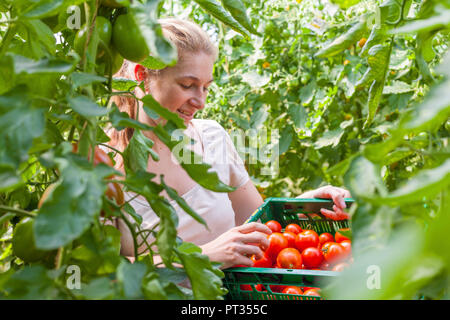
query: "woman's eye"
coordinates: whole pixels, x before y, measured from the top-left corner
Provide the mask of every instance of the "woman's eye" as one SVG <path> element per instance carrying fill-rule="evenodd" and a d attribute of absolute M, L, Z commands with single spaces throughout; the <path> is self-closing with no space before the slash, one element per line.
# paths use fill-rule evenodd
<path fill-rule="evenodd" d="M 189 85 L 180 84 L 182 88 L 187 89 L 189 89 L 193 86 Z"/>

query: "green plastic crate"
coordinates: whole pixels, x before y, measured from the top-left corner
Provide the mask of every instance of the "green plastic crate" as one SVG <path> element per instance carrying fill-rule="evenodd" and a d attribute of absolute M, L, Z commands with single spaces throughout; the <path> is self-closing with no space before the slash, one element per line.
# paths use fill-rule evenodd
<path fill-rule="evenodd" d="M 312 300 L 323 299 L 320 297 L 273 292 L 271 286 L 278 285 L 293 285 L 301 287 L 322 287 L 339 274 L 338 272 L 319 270 L 264 268 L 230 268 L 223 271 L 225 272 L 224 284 L 228 290 L 227 299 L 238 300 Z M 326 208 L 332 210 L 333 205 L 333 201 L 329 199 L 267 198 L 263 204 L 246 222 L 247 223 L 256 221 L 264 223 L 270 220 L 275 220 L 279 222 L 283 228 L 290 223 L 297 223 L 304 229 L 312 229 L 319 233 L 329 232 L 334 235 L 336 231 L 342 228 L 349 228 L 349 220 L 333 221 L 323 216 L 320 212 L 320 208 Z M 261 284 L 265 287 L 267 291 L 257 291 L 256 284 Z M 348 198 L 345 201 L 348 209 L 355 200 Z M 252 290 L 242 290 L 241 285 L 250 285 Z"/>

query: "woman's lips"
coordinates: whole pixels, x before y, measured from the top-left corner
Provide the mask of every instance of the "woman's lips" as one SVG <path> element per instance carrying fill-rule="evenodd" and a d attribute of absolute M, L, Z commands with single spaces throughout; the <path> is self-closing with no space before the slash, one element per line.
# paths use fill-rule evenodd
<path fill-rule="evenodd" d="M 188 113 L 184 111 L 178 110 L 177 111 L 180 116 L 181 117 L 186 120 L 192 120 L 193 118 L 194 113 Z"/>

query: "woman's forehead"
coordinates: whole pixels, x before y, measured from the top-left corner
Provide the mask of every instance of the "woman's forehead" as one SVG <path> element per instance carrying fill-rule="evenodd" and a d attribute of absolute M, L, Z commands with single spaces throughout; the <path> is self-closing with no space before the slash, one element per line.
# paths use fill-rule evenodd
<path fill-rule="evenodd" d="M 210 56 L 203 53 L 197 54 L 188 54 L 183 56 L 182 58 L 174 67 L 170 68 L 172 72 L 169 72 L 174 76 L 178 78 L 182 77 L 185 78 L 191 78 L 194 80 L 200 80 L 210 82 L 212 79 L 212 74 L 214 63 L 214 58 Z"/>

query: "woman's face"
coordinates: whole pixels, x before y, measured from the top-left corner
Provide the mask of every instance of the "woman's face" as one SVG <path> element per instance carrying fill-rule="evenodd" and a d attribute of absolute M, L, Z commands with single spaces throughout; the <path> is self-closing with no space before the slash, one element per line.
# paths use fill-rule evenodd
<path fill-rule="evenodd" d="M 213 80 L 212 74 L 214 61 L 213 57 L 202 52 L 192 54 L 192 53 L 185 54 L 183 60 L 173 67 L 166 68 L 159 76 L 150 79 L 148 87 L 151 94 L 160 105 L 166 108 L 170 111 L 178 114 L 184 121 L 187 124 L 193 119 L 196 112 L 204 108 L 209 86 Z M 156 124 L 153 119 L 147 119 Z M 140 117 L 144 113 L 140 111 Z"/>

